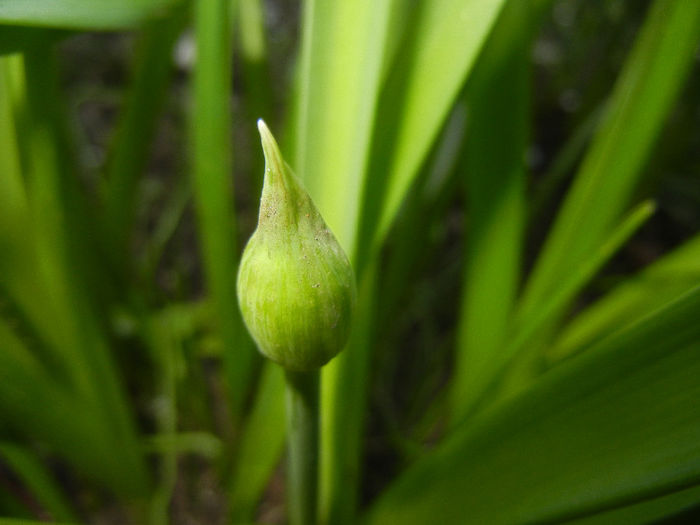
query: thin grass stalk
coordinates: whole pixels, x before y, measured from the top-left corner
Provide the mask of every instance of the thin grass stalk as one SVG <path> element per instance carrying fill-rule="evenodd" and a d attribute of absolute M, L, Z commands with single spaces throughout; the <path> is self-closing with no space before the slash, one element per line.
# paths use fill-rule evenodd
<path fill-rule="evenodd" d="M 158 408 L 157 421 L 159 436 L 174 442 L 177 431 L 177 373 L 176 366 L 177 354 L 180 350 L 178 336 L 182 331 L 177 329 L 175 316 L 164 315 L 149 322 L 149 339 L 159 359 L 158 366 L 160 374 L 159 383 L 160 397 L 162 401 Z M 170 521 L 170 514 L 171 502 L 177 479 L 177 450 L 175 446 L 166 447 L 160 459 L 159 472 L 159 482 L 151 499 L 150 516 L 150 525 L 167 525 Z"/>
<path fill-rule="evenodd" d="M 32 335 L 33 349 L 51 372 L 52 376 L 66 384 L 71 383 L 71 368 L 76 364 L 53 350 L 61 345 L 62 335 L 47 320 L 54 319 L 55 313 L 48 301 L 36 301 L 35 297 L 41 297 L 46 288 L 38 274 L 35 252 L 35 236 L 32 221 L 22 163 L 27 167 L 27 125 L 26 118 L 24 61 L 22 55 L 12 55 L 0 59 L 0 140 L 4 154 L 0 156 L 0 172 L 4 174 L 0 179 L 0 250 L 3 256 L 0 260 L 0 296 L 2 300 L 2 315 L 16 323 L 21 320 L 23 336 Z M 18 137 L 25 137 L 21 142 Z"/>
<path fill-rule="evenodd" d="M 254 362 L 254 351 L 243 329 L 236 299 L 235 286 L 236 269 L 238 264 L 234 206 L 232 195 L 232 176 L 230 103 L 231 91 L 231 2 L 227 0 L 212 0 L 195 2 L 195 26 L 197 46 L 197 62 L 194 75 L 194 109 L 192 118 L 194 150 L 193 169 L 193 185 L 202 253 L 207 286 L 215 307 L 215 315 L 224 345 L 223 358 L 231 412 L 234 422 L 240 420 L 250 384 Z"/>
<path fill-rule="evenodd" d="M 231 518 L 234 523 L 246 523 L 254 521 L 256 508 L 277 465 L 284 449 L 286 435 L 284 426 L 285 412 L 285 383 L 283 369 L 268 361 L 263 368 L 254 403 L 245 422 L 243 433 L 240 440 L 239 457 L 233 477 L 230 491 Z"/>
<path fill-rule="evenodd" d="M 125 102 L 125 110 L 117 127 L 116 137 L 107 164 L 107 177 L 102 189 L 104 204 L 105 238 L 110 259 L 115 270 L 120 271 L 128 268 L 129 239 L 134 218 L 134 212 L 138 191 L 138 183 L 146 168 L 159 113 L 167 97 L 167 90 L 172 69 L 172 49 L 186 21 L 186 9 L 180 8 L 167 19 L 148 23 L 139 38 L 131 83 Z"/>
<path fill-rule="evenodd" d="M 258 132 L 255 124 L 259 117 L 274 126 L 272 99 L 272 84 L 270 76 L 265 33 L 263 0 L 237 0 L 237 26 L 240 37 L 240 53 L 242 60 L 242 82 L 244 90 L 246 103 L 244 109 L 246 124 L 245 128 L 248 133 L 250 144 L 256 144 L 258 137 Z M 263 179 L 261 175 L 264 170 L 264 164 L 262 156 L 254 154 L 249 171 L 249 194 L 254 195 L 260 195 Z"/>

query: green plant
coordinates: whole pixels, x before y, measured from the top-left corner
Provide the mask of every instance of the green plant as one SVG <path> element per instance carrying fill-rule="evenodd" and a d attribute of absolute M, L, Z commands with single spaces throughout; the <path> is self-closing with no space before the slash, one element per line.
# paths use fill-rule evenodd
<path fill-rule="evenodd" d="M 540 92 L 533 92 L 532 48 L 553 9 L 561 17 L 584 2 L 538 0 L 361 0 L 350 2 L 305 1 L 301 13 L 301 40 L 293 83 L 287 82 L 274 41 L 267 43 L 260 0 L 27 0 L 0 2 L 0 456 L 3 467 L 0 516 L 71 523 L 95 521 L 101 511 L 124 523 L 173 523 L 192 511 L 208 522 L 253 522 L 280 459 L 285 441 L 283 372 L 260 359 L 244 328 L 234 292 L 240 248 L 254 221 L 263 172 L 254 119 L 289 123 L 282 150 L 354 267 L 358 285 L 354 324 L 345 350 L 324 367 L 320 383 L 320 459 L 317 514 L 320 523 L 643 523 L 677 515 L 700 504 L 700 324 L 700 240 L 695 222 L 652 263 L 615 281 L 616 255 L 652 216 L 663 182 L 650 179 L 693 147 L 692 109 L 666 123 L 679 101 L 697 107 L 697 89 L 682 97 L 700 40 L 700 10 L 695 0 L 654 0 L 642 14 L 636 1 L 586 7 L 597 15 L 609 12 L 615 28 L 633 28 L 634 39 L 611 89 L 610 75 L 595 73 L 572 135 L 549 171 L 532 178 L 523 160 L 533 139 Z M 76 113 L 57 50 L 76 35 L 119 30 L 135 41 L 131 77 L 104 163 L 88 171 L 81 141 L 70 132 Z M 186 28 L 192 28 L 196 47 L 186 159 L 172 146 L 173 167 L 151 181 L 161 197 L 152 206 L 143 183 L 162 111 L 182 111 L 184 97 L 169 100 L 173 49 Z M 368 470 L 367 435 L 382 446 L 391 473 Z M 216 494 L 221 509 L 211 515 L 194 507 L 193 485 Z M 231 133 L 232 53 L 242 66 Z M 682 192 L 697 191 L 697 166 L 685 160 L 682 168 L 696 177 Z M 202 265 L 186 262 L 196 245 Z M 285 92 L 288 112 L 280 116 L 278 101 Z M 197 245 L 186 234 L 195 223 Z"/>
<path fill-rule="evenodd" d="M 349 337 L 356 292 L 353 272 L 347 257 L 306 192 L 286 164 L 274 138 L 264 122 L 260 119 L 258 123 L 266 162 L 258 223 L 242 255 L 237 282 L 237 292 L 243 318 L 260 352 L 285 370 L 287 386 L 287 423 L 289 447 L 289 511 L 291 523 L 302 525 L 316 522 L 319 433 L 319 369 L 343 349 Z"/>

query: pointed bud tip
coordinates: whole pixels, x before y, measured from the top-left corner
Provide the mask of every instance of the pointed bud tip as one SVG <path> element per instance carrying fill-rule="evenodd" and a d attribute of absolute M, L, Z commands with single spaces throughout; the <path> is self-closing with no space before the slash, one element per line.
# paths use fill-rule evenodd
<path fill-rule="evenodd" d="M 262 144 L 264 149 L 269 145 L 274 145 L 278 147 L 273 135 L 267 125 L 261 117 L 257 122 L 258 129 L 261 137 Z"/>
<path fill-rule="evenodd" d="M 284 169 L 284 161 L 278 145 L 272 133 L 263 119 L 258 119 L 257 124 L 260 135 L 264 155 L 266 160 L 267 168 L 271 170 L 276 170 L 280 172 Z"/>

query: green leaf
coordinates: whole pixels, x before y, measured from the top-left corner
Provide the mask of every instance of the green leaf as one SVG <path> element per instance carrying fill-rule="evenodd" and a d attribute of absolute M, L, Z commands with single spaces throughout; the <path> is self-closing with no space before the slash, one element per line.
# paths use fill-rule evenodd
<path fill-rule="evenodd" d="M 700 392 L 700 322 L 700 289 L 696 288 L 683 298 L 547 373 L 528 391 L 473 418 L 433 451 L 403 474 L 368 513 L 368 524 L 400 523 L 409 524 L 467 522 L 497 524 L 556 522 L 631 504 L 696 485 L 700 479 L 700 404 L 696 403 Z"/>
<path fill-rule="evenodd" d="M 697 506 L 700 501 L 700 486 L 696 486 L 686 489 L 672 492 L 656 498 L 646 500 L 630 505 L 610 510 L 566 523 L 572 525 L 617 525 L 626 523 L 645 524 L 658 523 L 662 519 L 671 517 Z M 681 523 L 685 522 L 682 518 L 675 521 L 670 521 L 662 523 Z"/>
<path fill-rule="evenodd" d="M 127 257 L 139 180 L 144 175 L 159 114 L 167 95 L 172 68 L 171 60 L 167 59 L 172 53 L 172 49 L 186 21 L 185 10 L 178 10 L 172 17 L 148 24 L 141 33 L 137 46 L 131 83 L 126 100 L 125 109 L 120 118 L 107 167 L 107 176 L 103 192 L 106 228 L 110 259 L 118 268 L 128 268 Z"/>
<path fill-rule="evenodd" d="M 352 259 L 361 193 L 366 173 L 372 127 L 378 96 L 386 42 L 388 19 L 392 4 L 399 0 L 333 2 L 311 0 L 305 3 L 295 152 L 292 167 L 303 181 L 329 226 Z"/>
<path fill-rule="evenodd" d="M 283 452 L 285 440 L 285 427 L 284 376 L 282 368 L 272 363 L 266 363 L 262 375 L 254 406 L 245 424 L 238 451 L 238 462 L 231 487 L 232 523 L 246 523 L 254 521 L 255 511 L 274 469 L 278 464 Z"/>
<path fill-rule="evenodd" d="M 25 186 L 22 177 L 18 144 L 11 83 L 11 59 L 2 57 L 0 61 L 0 143 L 3 153 L 0 157 L 0 171 L 3 175 L 0 179 L 0 247 L 4 256 L 0 259 L 1 269 L 8 272 L 12 258 L 17 256 L 16 252 L 20 247 L 22 238 L 26 238 L 26 231 L 20 225 L 25 224 L 29 218 Z"/>
<path fill-rule="evenodd" d="M 149 18 L 164 14 L 166 10 L 180 0 L 24 0 L 20 1 L 12 0 L 0 0 L 0 24 L 9 24 L 27 26 L 35 26 L 76 29 L 109 30 L 123 29 L 135 26 Z"/>
<path fill-rule="evenodd" d="M 530 54 L 533 14 L 530 0 L 509 3 L 501 15 L 477 63 L 467 88 L 469 123 L 463 161 L 460 173 L 466 179 L 467 193 L 466 237 L 467 248 L 454 374 L 451 385 L 453 418 L 457 421 L 465 414 L 490 378 L 490 371 L 499 360 L 499 351 L 505 339 L 520 279 L 522 237 L 525 217 L 525 173 L 524 158 L 527 145 L 530 116 Z"/>
<path fill-rule="evenodd" d="M 392 152 L 382 176 L 386 181 L 386 192 L 372 239 L 380 240 L 384 237 L 405 195 L 416 176 L 479 52 L 505 2 L 501 0 L 438 0 L 414 6 L 415 30 L 409 37 L 405 48 L 399 53 L 380 100 L 380 107 L 396 111 L 390 122 L 381 115 L 377 121 L 377 142 L 382 148 Z"/>
<path fill-rule="evenodd" d="M 70 31 L 66 30 L 18 26 L 11 26 L 5 25 L 0 27 L 0 55 L 5 55 L 22 52 L 25 49 L 34 45 L 37 40 L 43 39 L 47 39 L 51 41 L 59 41 L 74 33 Z"/>
<path fill-rule="evenodd" d="M 554 361 L 572 354 L 596 341 L 616 327 L 623 326 L 651 312 L 700 283 L 700 234 L 637 274 L 626 280 L 598 301 L 580 313 L 567 325 L 553 345 L 546 353 L 549 360 Z"/>
<path fill-rule="evenodd" d="M 51 476 L 40 459 L 27 449 L 11 443 L 0 442 L 0 455 L 6 464 L 15 471 L 23 482 L 46 510 L 56 519 L 66 521 L 77 521 L 75 513 L 56 482 Z"/>
<path fill-rule="evenodd" d="M 654 203 L 647 201 L 636 207 L 609 235 L 603 244 L 560 283 L 558 288 L 539 309 L 526 318 L 516 317 L 513 322 L 512 332 L 509 340 L 503 349 L 498 359 L 490 363 L 494 370 L 498 370 L 498 366 L 512 360 L 507 366 L 505 376 L 500 378 L 498 396 L 507 396 L 529 384 L 542 371 L 540 367 L 543 350 L 538 340 L 538 336 L 560 318 L 572 300 L 591 279 L 612 257 L 653 213 L 655 209 Z"/>
<path fill-rule="evenodd" d="M 71 145 L 65 129 L 66 122 L 58 86 L 58 63 L 49 42 L 40 42 L 26 52 L 24 62 L 27 126 L 22 138 L 26 148 L 22 160 L 26 162 L 27 195 L 32 221 L 36 273 L 31 280 L 38 288 L 38 293 L 22 299 L 45 307 L 50 315 L 41 320 L 32 314 L 31 319 L 59 359 L 71 373 L 69 395 L 78 394 L 89 400 L 95 440 L 103 440 L 95 446 L 112 450 L 112 465 L 104 466 L 100 475 L 110 488 L 123 493 L 143 493 L 148 485 L 146 469 L 122 386 L 106 341 L 98 296 L 108 285 L 90 244 L 93 240 L 82 194 L 71 160 Z M 80 459 L 77 464 L 87 465 Z"/>
<path fill-rule="evenodd" d="M 0 320 L 0 389 L 0 418 L 4 426 L 27 439 L 48 445 L 49 449 L 67 460 L 81 472 L 118 493 L 125 494 L 143 493 L 144 473 L 138 470 L 140 466 L 129 439 L 122 439 L 122 430 L 110 424 L 100 400 L 77 396 L 56 384 L 13 331 L 4 322 Z"/>
<path fill-rule="evenodd" d="M 370 378 L 369 367 L 375 336 L 376 297 L 378 288 L 378 261 L 369 265 L 359 283 L 355 323 L 348 346 L 343 352 L 324 368 L 321 386 L 321 395 L 324 411 L 321 416 L 321 447 L 319 487 L 320 491 L 319 512 L 323 523 L 354 523 L 359 486 L 364 427 Z"/>
<path fill-rule="evenodd" d="M 372 68 L 357 77 L 355 69 L 333 67 L 336 62 L 344 63 L 345 57 L 335 55 L 336 48 L 348 54 L 354 64 L 366 62 L 363 40 L 349 39 L 341 45 L 333 42 L 336 33 L 352 35 L 351 31 L 369 30 L 384 15 L 376 17 L 377 4 L 367 2 L 363 9 L 324 2 L 310 2 L 305 21 L 305 57 L 316 55 L 316 60 L 302 60 L 302 78 L 314 78 L 314 71 L 319 71 L 319 83 L 302 82 L 302 93 L 306 92 L 299 105 L 300 118 L 296 166 L 323 214 L 343 245 L 348 247 L 362 288 L 367 289 L 364 309 L 374 310 L 375 279 L 363 275 L 374 265 L 367 252 L 378 246 L 439 132 L 470 69 L 504 2 L 500 0 L 440 0 L 410 4 L 410 10 L 401 2 L 388 7 L 410 14 L 400 50 L 395 48 L 396 39 L 388 34 L 382 45 L 379 36 L 370 38 L 385 61 L 371 60 Z M 322 385 L 323 412 L 320 516 L 333 523 L 352 521 L 356 499 L 363 425 L 372 345 L 372 321 L 359 321 L 346 351 L 324 369 Z M 351 91 L 344 100 L 331 91 L 326 97 L 325 90 L 338 85 L 338 95 L 358 88 L 360 92 L 367 88 L 372 106 L 335 107 L 357 100 Z M 321 152 L 329 158 L 323 168 L 307 176 L 309 161 L 303 156 L 306 151 Z M 342 12 L 362 13 L 363 19 L 338 18 Z M 386 71 L 388 75 L 379 93 L 376 83 Z M 352 144 L 353 150 L 339 154 L 335 148 L 345 148 L 344 143 Z M 308 117 L 309 112 L 327 112 L 316 120 Z M 386 64 L 394 51 L 397 58 L 388 70 Z M 357 126 L 351 127 L 350 115 L 361 119 Z M 390 28 L 397 28 L 396 18 L 387 18 Z M 333 73 L 332 79 L 322 76 L 328 66 Z M 325 189 L 329 183 L 333 185 L 333 198 Z M 350 178 L 343 176 L 348 165 L 352 174 Z M 324 121 L 333 122 L 333 128 L 320 125 Z M 311 141 L 307 135 L 319 138 Z"/>
<path fill-rule="evenodd" d="M 246 396 L 251 382 L 256 353 L 243 327 L 236 299 L 236 272 L 238 260 L 232 180 L 230 100 L 231 80 L 231 2 L 227 0 L 212 0 L 195 4 L 195 26 L 198 56 L 194 77 L 194 106 L 192 116 L 193 163 L 192 178 L 201 248 L 207 287 L 215 310 L 214 315 L 225 345 L 224 360 L 232 412 L 234 419 L 241 417 Z"/>
<path fill-rule="evenodd" d="M 527 315 L 541 306 L 542 302 L 559 286 L 559 282 L 598 247 L 606 233 L 615 223 L 627 205 L 638 181 L 645 161 L 693 61 L 700 32 L 700 10 L 693 0 L 657 0 L 651 7 L 632 51 L 617 82 L 602 123 L 574 181 L 527 285 L 520 307 L 521 314 Z"/>

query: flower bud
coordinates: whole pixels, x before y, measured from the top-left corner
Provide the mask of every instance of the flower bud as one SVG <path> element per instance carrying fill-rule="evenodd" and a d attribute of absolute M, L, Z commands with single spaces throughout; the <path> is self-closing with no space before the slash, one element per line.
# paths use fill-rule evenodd
<path fill-rule="evenodd" d="M 310 198 L 283 159 L 276 141 L 263 121 L 259 119 L 258 126 L 261 135 L 266 164 L 258 224 L 243 253 L 237 280 L 238 298 L 244 321 L 259 349 L 264 355 L 287 369 L 301 371 L 312 370 L 322 366 L 341 351 L 348 339 L 356 296 L 353 272 L 347 257 Z"/>

